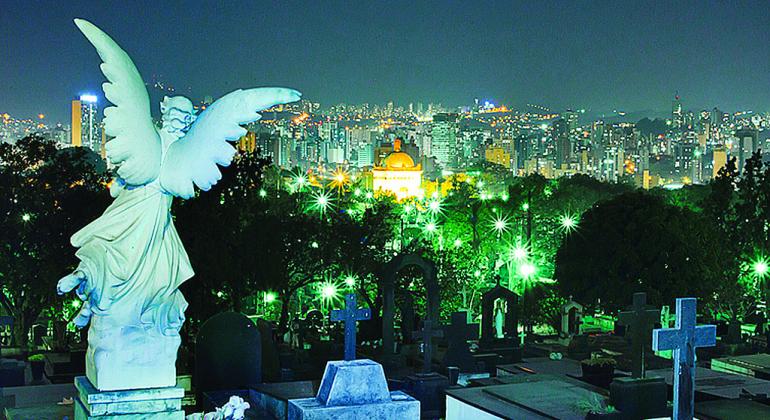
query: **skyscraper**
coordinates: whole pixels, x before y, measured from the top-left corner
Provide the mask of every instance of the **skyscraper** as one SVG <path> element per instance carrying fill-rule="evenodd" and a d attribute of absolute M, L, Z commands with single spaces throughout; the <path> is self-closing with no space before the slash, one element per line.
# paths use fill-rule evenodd
<path fill-rule="evenodd" d="M 445 168 L 454 168 L 457 164 L 457 141 L 456 136 L 458 115 L 451 113 L 440 113 L 433 116 L 431 150 L 433 155 L 439 163 Z"/>
<path fill-rule="evenodd" d="M 677 129 L 681 129 L 684 125 L 684 115 L 681 103 L 680 96 L 677 94 L 672 104 L 672 124 L 673 128 Z"/>
<path fill-rule="evenodd" d="M 97 98 L 93 95 L 82 95 L 77 99 L 73 100 L 71 104 L 71 145 L 79 147 L 87 147 L 97 153 L 101 153 L 101 145 L 102 141 L 101 130 L 101 125 L 97 113 Z"/>
<path fill-rule="evenodd" d="M 758 132 L 756 129 L 746 128 L 736 130 L 735 135 L 737 139 L 737 149 L 738 157 L 737 161 L 739 174 L 742 173 L 745 165 L 745 161 L 749 159 L 755 151 L 759 148 L 758 136 Z"/>

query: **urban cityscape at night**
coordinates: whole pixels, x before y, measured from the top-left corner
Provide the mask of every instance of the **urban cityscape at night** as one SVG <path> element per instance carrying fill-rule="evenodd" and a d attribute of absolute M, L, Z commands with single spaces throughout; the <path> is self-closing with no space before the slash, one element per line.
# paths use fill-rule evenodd
<path fill-rule="evenodd" d="M 770 419 L 770 49 L 767 4 L 760 2 L 464 2 L 144 2 L 10 2 L 0 11 L 0 221 L 0 420 L 95 419 Z"/>

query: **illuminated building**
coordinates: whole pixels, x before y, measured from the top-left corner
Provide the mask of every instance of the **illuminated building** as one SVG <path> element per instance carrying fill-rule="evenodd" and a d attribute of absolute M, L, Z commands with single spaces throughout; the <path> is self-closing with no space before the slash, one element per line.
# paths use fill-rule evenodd
<path fill-rule="evenodd" d="M 373 190 L 377 192 L 389 194 L 394 194 L 399 201 L 409 197 L 418 196 L 422 180 L 422 169 L 421 164 L 415 164 L 413 158 L 408 154 L 401 150 L 401 139 L 396 138 L 393 144 L 393 151 L 389 154 L 381 161 L 380 166 L 375 166 L 372 171 L 373 177 Z"/>
<path fill-rule="evenodd" d="M 716 178 L 720 169 L 726 165 L 727 161 L 727 153 L 724 147 L 718 147 L 713 150 L 713 167 L 712 178 Z"/>
<path fill-rule="evenodd" d="M 754 129 L 747 129 L 736 130 L 735 135 L 737 139 L 738 151 L 738 157 L 737 161 L 739 174 L 742 174 L 746 162 L 759 147 L 758 136 L 758 131 Z"/>
<path fill-rule="evenodd" d="M 100 154 L 102 141 L 100 124 L 97 113 L 97 98 L 93 95 L 82 95 L 77 99 L 72 101 L 71 106 L 71 145 L 79 147 L 87 147 Z"/>
<path fill-rule="evenodd" d="M 431 130 L 432 139 L 431 144 L 431 151 L 437 162 L 445 168 L 454 168 L 457 163 L 457 143 L 456 134 L 458 125 L 457 122 L 458 114 L 443 113 L 434 115 Z"/>

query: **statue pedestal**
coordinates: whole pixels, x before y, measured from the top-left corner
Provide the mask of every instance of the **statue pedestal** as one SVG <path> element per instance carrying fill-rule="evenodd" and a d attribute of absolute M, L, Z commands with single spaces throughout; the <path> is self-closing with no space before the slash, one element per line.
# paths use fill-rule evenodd
<path fill-rule="evenodd" d="M 288 401 L 288 418 L 294 420 L 371 419 L 385 419 L 418 420 L 420 416 L 420 402 L 399 391 L 389 392 L 382 366 L 370 360 L 360 359 L 351 361 L 332 361 L 328 362 L 317 396 L 313 398 L 292 399 Z"/>
<path fill-rule="evenodd" d="M 185 414 L 181 407 L 181 401 L 184 394 L 184 389 L 175 387 L 139 389 L 115 391 L 98 391 L 87 378 L 82 376 L 75 378 L 75 383 L 78 393 L 75 404 L 75 420 L 121 420 L 125 419 L 184 420 Z"/>

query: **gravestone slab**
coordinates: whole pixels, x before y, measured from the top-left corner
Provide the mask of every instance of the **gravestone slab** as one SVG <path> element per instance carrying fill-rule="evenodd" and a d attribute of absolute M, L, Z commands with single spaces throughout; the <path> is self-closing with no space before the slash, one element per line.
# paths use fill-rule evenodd
<path fill-rule="evenodd" d="M 584 419 L 587 415 L 578 409 L 577 402 L 591 398 L 603 399 L 603 390 L 569 377 L 545 374 L 509 376 L 495 379 L 506 384 L 471 388 L 447 389 L 446 420 L 487 419 Z"/>
<path fill-rule="evenodd" d="M 433 373 L 409 375 L 405 380 L 405 391 L 420 402 L 421 418 L 443 418 L 445 411 L 445 399 L 444 392 L 450 385 L 450 381 L 448 377 L 432 372 Z"/>
<path fill-rule="evenodd" d="M 649 308 L 646 303 L 646 293 L 641 292 L 633 294 L 633 304 L 631 308 L 618 314 L 619 321 L 630 330 L 632 342 L 632 377 L 637 378 L 643 378 L 645 369 L 645 353 L 650 340 L 650 334 L 654 327 L 655 323 L 660 317 L 660 311 L 655 309 Z"/>
<path fill-rule="evenodd" d="M 382 366 L 370 360 L 361 359 L 350 361 L 332 361 L 328 363 L 316 398 L 289 399 L 288 410 L 288 418 L 302 420 L 339 419 L 418 419 L 420 415 L 420 402 L 400 391 L 389 392 Z"/>
<path fill-rule="evenodd" d="M 261 339 L 257 326 L 243 314 L 232 312 L 226 312 L 215 315 L 203 324 L 197 336 L 196 349 L 194 383 L 195 389 L 199 394 L 208 391 L 236 389 L 242 389 L 262 381 Z"/>
<path fill-rule="evenodd" d="M 761 379 L 770 379 L 770 354 L 762 353 L 750 355 L 736 356 L 712 359 L 711 363 L 711 368 L 715 370 L 755 377 Z"/>
<path fill-rule="evenodd" d="M 184 420 L 185 414 L 181 407 L 181 401 L 184 396 L 184 389 L 177 387 L 138 389 L 140 390 L 108 391 L 98 391 L 87 378 L 82 376 L 75 379 L 78 396 L 75 401 L 75 420 L 125 420 L 146 418 L 156 420 Z"/>

